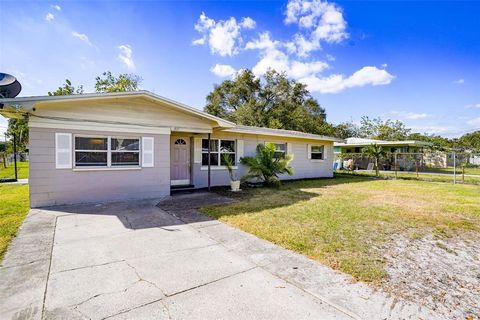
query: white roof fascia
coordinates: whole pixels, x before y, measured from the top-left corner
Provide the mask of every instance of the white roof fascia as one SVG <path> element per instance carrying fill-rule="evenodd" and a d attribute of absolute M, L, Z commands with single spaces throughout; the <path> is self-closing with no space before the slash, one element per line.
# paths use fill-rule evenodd
<path fill-rule="evenodd" d="M 258 127 L 246 126 L 237 126 L 230 129 L 221 130 L 224 132 L 238 133 L 260 135 L 271 136 L 287 137 L 292 138 L 326 141 L 344 141 L 343 139 L 307 133 L 296 131 L 291 130 L 275 129 Z"/>
<path fill-rule="evenodd" d="M 94 99 L 100 99 L 119 98 L 133 96 L 144 97 L 159 101 L 179 110 L 188 112 L 197 116 L 217 122 L 219 126 L 228 128 L 235 127 L 235 124 L 231 122 L 209 114 L 181 103 L 175 101 L 152 93 L 148 91 L 136 91 L 132 92 L 99 93 L 90 93 L 78 95 L 58 96 L 40 96 L 24 97 L 0 99 L 0 103 L 4 105 L 4 107 L 14 107 L 19 110 L 22 106 L 24 111 L 29 111 L 33 108 L 35 104 L 42 102 L 52 102 L 75 101 L 82 101 Z"/>
<path fill-rule="evenodd" d="M 407 140 L 409 141 L 377 141 L 369 143 L 366 142 L 362 143 L 335 143 L 334 146 L 342 146 L 349 147 L 362 146 L 366 146 L 374 144 L 381 145 L 387 145 L 396 146 L 400 145 L 415 146 L 429 146 L 433 145 L 432 143 L 423 141 Z"/>

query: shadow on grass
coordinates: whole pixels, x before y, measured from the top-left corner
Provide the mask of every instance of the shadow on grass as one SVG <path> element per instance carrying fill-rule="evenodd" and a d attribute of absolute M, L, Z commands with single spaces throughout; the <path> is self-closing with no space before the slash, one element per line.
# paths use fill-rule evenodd
<path fill-rule="evenodd" d="M 235 194 L 226 188 L 213 188 L 213 192 L 198 191 L 188 194 L 175 195 L 163 201 L 147 200 L 134 200 L 108 203 L 65 205 L 41 208 L 46 211 L 53 211 L 57 215 L 67 215 L 71 214 L 86 215 L 108 215 L 117 217 L 126 228 L 135 230 L 153 228 L 163 228 L 183 224 L 208 221 L 218 218 L 223 215 L 232 215 L 245 212 L 239 212 L 237 205 L 247 203 L 250 212 L 292 205 L 298 202 L 308 200 L 314 197 L 322 196 L 321 189 L 332 185 L 361 182 L 372 180 L 370 177 L 348 176 L 329 179 L 321 179 L 285 181 L 280 188 L 248 188 Z M 216 216 L 207 210 L 201 209 L 201 212 L 209 214 L 207 216 L 198 213 L 198 208 L 223 208 L 228 205 L 227 213 Z"/>
<path fill-rule="evenodd" d="M 232 198 L 239 201 L 228 206 L 228 210 L 223 210 L 223 206 L 214 205 L 201 208 L 201 212 L 205 213 L 217 219 L 226 216 L 231 216 L 248 213 L 253 213 L 265 210 L 290 206 L 302 201 L 306 201 L 317 197 L 328 196 L 321 192 L 330 186 L 345 184 L 351 184 L 365 182 L 375 180 L 372 177 L 347 174 L 336 174 L 334 178 L 300 179 L 302 180 L 284 180 L 279 188 L 271 187 L 250 187 L 245 188 L 240 192 L 232 192 L 226 187 L 215 187 L 212 191 L 222 196 Z"/>

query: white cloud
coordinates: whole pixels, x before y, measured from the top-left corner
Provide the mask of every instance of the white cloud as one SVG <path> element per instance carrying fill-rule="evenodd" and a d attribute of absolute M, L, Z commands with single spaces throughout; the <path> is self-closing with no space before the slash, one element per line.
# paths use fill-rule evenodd
<path fill-rule="evenodd" d="M 61 7 L 58 5 L 51 5 L 51 9 L 52 8 L 58 11 L 61 11 Z"/>
<path fill-rule="evenodd" d="M 328 61 L 332 61 L 332 62 L 336 60 L 336 57 L 330 54 L 326 54 L 326 58 Z"/>
<path fill-rule="evenodd" d="M 285 24 L 297 24 L 302 29 L 306 31 L 306 36 L 298 32 L 294 38 L 294 43 L 297 48 L 297 54 L 300 56 L 307 56 L 310 52 L 321 48 L 321 42 L 334 43 L 338 43 L 347 38 L 348 34 L 346 31 L 347 24 L 343 16 L 342 10 L 336 5 L 326 1 L 318 0 L 304 1 L 306 0 L 290 0 L 285 11 Z"/>
<path fill-rule="evenodd" d="M 269 69 L 273 69 L 279 72 L 286 72 L 288 76 L 296 79 L 313 75 L 328 68 L 328 63 L 321 61 L 317 61 L 305 62 L 291 59 L 286 53 L 281 50 L 282 42 L 271 40 L 269 33 L 266 32 L 261 34 L 257 40 L 251 41 L 246 44 L 246 49 L 252 50 L 256 49 L 261 51 L 261 58 L 252 69 L 253 73 L 257 76 L 260 76 L 266 73 Z"/>
<path fill-rule="evenodd" d="M 252 18 L 248 17 L 244 17 L 242 20 L 242 22 L 240 24 L 241 27 L 248 29 L 254 29 L 256 27 L 256 23 Z"/>
<path fill-rule="evenodd" d="M 361 87 L 368 85 L 376 86 L 389 84 L 395 77 L 386 71 L 372 66 L 366 66 L 357 71 L 350 76 L 346 78 L 342 75 L 338 74 L 334 74 L 327 77 L 310 76 L 298 80 L 307 84 L 309 91 L 324 93 L 338 93 L 348 88 Z"/>
<path fill-rule="evenodd" d="M 49 13 L 45 16 L 45 20 L 49 22 L 53 20 L 54 20 L 55 16 L 51 13 Z"/>
<path fill-rule="evenodd" d="M 480 117 L 477 117 L 472 119 L 468 121 L 467 120 L 467 124 L 471 126 L 476 126 L 480 127 Z"/>
<path fill-rule="evenodd" d="M 290 73 L 289 71 L 290 76 L 296 79 L 297 79 L 309 76 L 309 75 L 318 73 L 328 68 L 328 64 L 325 62 L 319 61 L 309 62 L 305 62 L 293 61 L 290 65 Z"/>
<path fill-rule="evenodd" d="M 135 66 L 132 55 L 133 55 L 133 52 L 130 45 L 126 44 L 123 45 L 121 45 L 117 48 L 121 51 L 120 52 L 117 57 L 128 69 L 134 70 Z"/>
<path fill-rule="evenodd" d="M 243 40 L 241 34 L 241 29 L 251 29 L 255 28 L 255 21 L 248 17 L 243 18 L 241 22 L 237 24 L 237 20 L 233 17 L 231 17 L 227 20 L 222 20 L 216 21 L 206 16 L 203 12 L 199 18 L 199 19 L 195 25 L 195 29 L 202 35 L 202 38 L 193 41 L 192 44 L 197 45 L 202 45 L 208 43 L 212 54 L 218 54 L 221 56 L 232 56 L 238 53 Z"/>
<path fill-rule="evenodd" d="M 72 31 L 72 36 L 86 43 L 91 46 L 93 45 L 90 41 L 87 35 L 85 34 L 80 33 L 75 31 Z"/>
<path fill-rule="evenodd" d="M 420 113 L 401 111 L 396 111 L 394 110 L 390 112 L 391 114 L 404 119 L 413 120 L 423 119 L 431 117 L 431 115 L 426 113 Z"/>
<path fill-rule="evenodd" d="M 470 109 L 480 109 L 480 103 L 476 104 L 473 104 L 465 106 L 465 108 Z"/>
<path fill-rule="evenodd" d="M 209 70 L 211 71 L 211 72 L 220 77 L 230 77 L 236 74 L 236 71 L 232 66 L 228 65 L 217 64 Z"/>
<path fill-rule="evenodd" d="M 244 39 L 249 34 L 241 34 L 241 30 L 255 28 L 256 24 L 254 20 L 248 17 L 244 18 L 238 23 L 234 17 L 224 20 L 215 21 L 202 13 L 195 25 L 195 29 L 201 34 L 201 38 L 192 41 L 192 45 L 209 45 L 212 54 L 218 54 L 222 56 L 233 56 L 242 50 L 256 50 L 259 54 L 259 59 L 252 68 L 252 72 L 260 78 L 270 69 L 285 73 L 289 77 L 307 84 L 309 90 L 322 93 L 337 93 L 349 88 L 371 85 L 373 86 L 389 84 L 395 77 L 386 70 L 387 64 L 382 65 L 382 69 L 371 66 L 364 66 L 348 77 L 341 74 L 322 75 L 325 71 L 330 68 L 329 61 L 336 61 L 334 56 L 326 54 L 324 61 L 312 58 L 308 59 L 310 53 L 321 48 L 321 43 L 337 43 L 349 37 L 346 31 L 347 24 L 343 16 L 342 10 L 337 5 L 321 0 L 290 0 L 285 11 L 285 24 L 297 24 L 298 30 L 292 38 L 286 41 L 280 41 L 273 39 L 268 31 L 260 33 L 257 38 L 250 38 L 242 48 Z M 228 65 L 217 64 L 209 70 L 215 74 L 222 77 L 232 76 L 236 70 Z"/>
<path fill-rule="evenodd" d="M 205 38 L 198 38 L 200 39 L 193 40 L 192 43 L 194 45 L 204 45 L 206 40 Z"/>
<path fill-rule="evenodd" d="M 465 82 L 466 81 L 462 78 L 460 79 L 454 80 L 453 83 L 456 84 L 464 84 Z"/>

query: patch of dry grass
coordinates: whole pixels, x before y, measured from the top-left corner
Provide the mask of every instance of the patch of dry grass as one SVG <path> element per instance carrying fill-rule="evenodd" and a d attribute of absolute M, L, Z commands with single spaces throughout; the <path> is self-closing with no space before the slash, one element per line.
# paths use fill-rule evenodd
<path fill-rule="evenodd" d="M 201 209 L 206 214 L 270 241 L 313 258 L 364 281 L 378 282 L 386 276 L 382 248 L 394 235 L 403 234 L 416 239 L 433 230 L 438 238 L 458 234 L 480 233 L 480 187 L 471 185 L 457 185 L 401 180 L 374 180 L 365 177 L 351 176 L 339 176 L 334 179 L 306 180 L 285 183 L 280 189 L 261 188 L 245 190 L 239 198 L 240 201 L 229 205 L 215 206 Z"/>

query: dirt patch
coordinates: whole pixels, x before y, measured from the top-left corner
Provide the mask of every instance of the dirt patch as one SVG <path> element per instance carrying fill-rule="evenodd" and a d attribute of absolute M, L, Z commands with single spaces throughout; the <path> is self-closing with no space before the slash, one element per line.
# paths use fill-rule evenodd
<path fill-rule="evenodd" d="M 386 260 L 386 270 L 389 276 L 383 283 L 385 289 L 408 300 L 421 304 L 451 319 L 480 319 L 480 237 L 476 236 L 468 239 L 457 237 L 438 239 L 430 233 L 422 238 L 412 240 L 405 236 L 400 235 L 388 243 L 383 249 Z"/>

